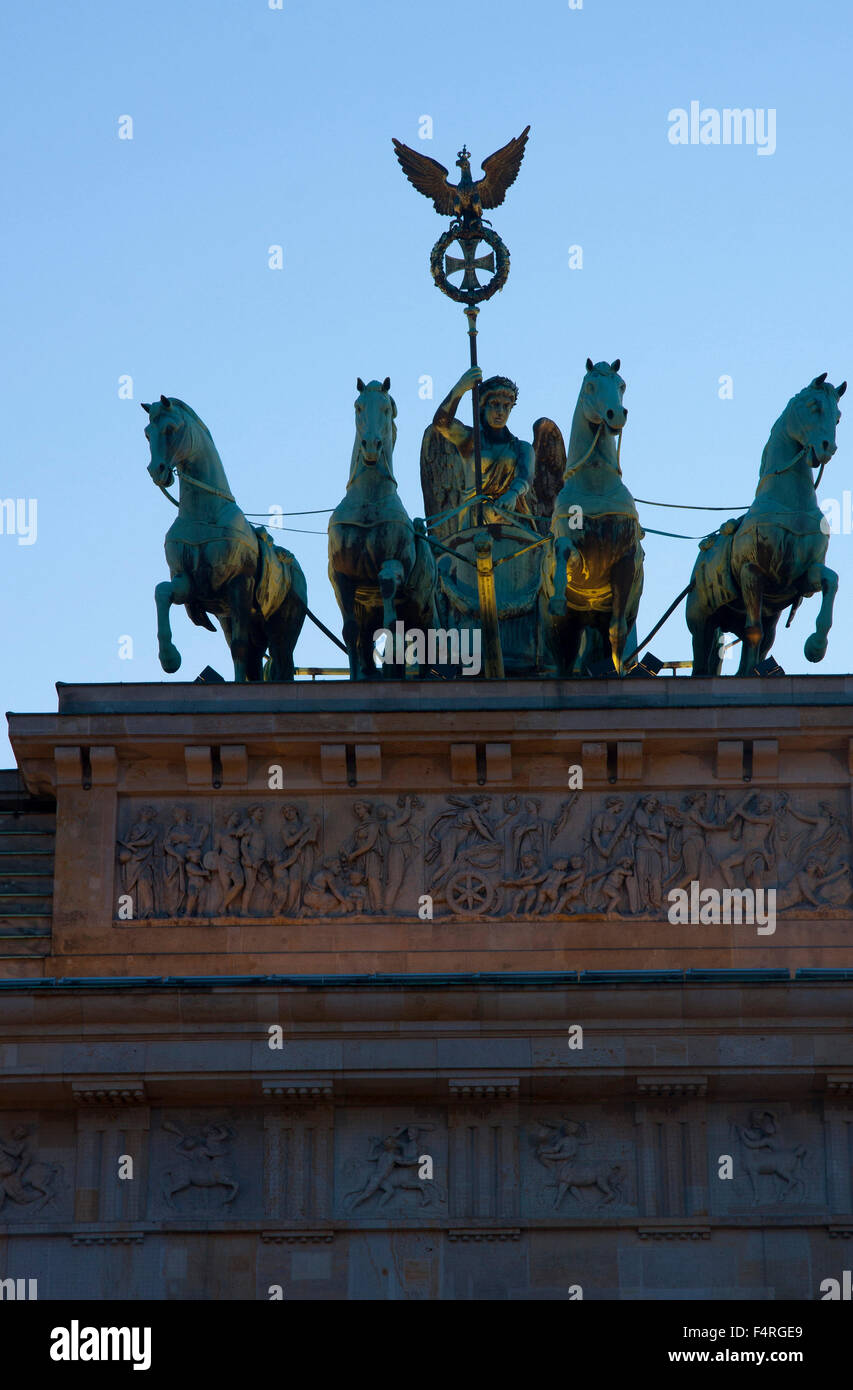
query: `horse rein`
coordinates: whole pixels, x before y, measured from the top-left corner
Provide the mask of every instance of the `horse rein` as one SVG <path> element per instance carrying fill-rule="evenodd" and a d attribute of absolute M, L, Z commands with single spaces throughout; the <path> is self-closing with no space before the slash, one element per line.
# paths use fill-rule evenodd
<path fill-rule="evenodd" d="M 205 483 L 182 470 L 179 464 L 175 462 L 172 466 L 179 479 L 188 483 L 199 489 L 228 501 L 236 505 L 236 500 L 232 495 Z M 156 483 L 158 487 L 164 495 L 177 509 L 181 504 L 167 490 L 167 484 Z"/>
<path fill-rule="evenodd" d="M 586 463 L 593 453 L 598 443 L 601 433 L 605 426 L 603 419 L 597 427 L 591 446 L 583 458 L 566 470 L 563 475 L 564 481 L 568 478 Z M 618 474 L 622 476 L 620 460 L 623 430 L 612 431 L 617 434 L 617 445 L 616 460 Z"/>

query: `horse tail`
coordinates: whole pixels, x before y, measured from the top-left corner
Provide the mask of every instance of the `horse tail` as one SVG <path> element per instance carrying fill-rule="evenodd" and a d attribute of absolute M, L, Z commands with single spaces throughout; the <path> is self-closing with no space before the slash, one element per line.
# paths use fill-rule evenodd
<path fill-rule="evenodd" d="M 214 625 L 200 601 L 195 601 L 191 600 L 186 603 L 185 607 L 187 614 L 192 622 L 196 625 L 205 628 L 210 631 L 217 631 Z"/>

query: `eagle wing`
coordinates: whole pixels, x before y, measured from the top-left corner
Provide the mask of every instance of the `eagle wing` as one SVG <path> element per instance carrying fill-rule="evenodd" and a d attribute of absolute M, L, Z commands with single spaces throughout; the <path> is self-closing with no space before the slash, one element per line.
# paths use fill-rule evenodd
<path fill-rule="evenodd" d="M 495 208 L 503 202 L 506 191 L 516 179 L 523 159 L 530 126 L 528 125 L 522 133 L 483 161 L 484 177 L 477 182 L 475 188 L 483 208 Z"/>
<path fill-rule="evenodd" d="M 396 154 L 402 168 L 408 179 L 417 190 L 433 200 L 435 209 L 440 215 L 451 216 L 454 211 L 454 198 L 457 190 L 448 180 L 448 170 L 436 160 L 421 153 L 392 138 Z"/>
<path fill-rule="evenodd" d="M 564 440 L 559 426 L 552 420 L 543 417 L 534 422 L 533 431 L 535 465 L 533 490 L 537 505 L 537 514 L 551 518 L 555 502 L 563 482 L 567 459 Z"/>

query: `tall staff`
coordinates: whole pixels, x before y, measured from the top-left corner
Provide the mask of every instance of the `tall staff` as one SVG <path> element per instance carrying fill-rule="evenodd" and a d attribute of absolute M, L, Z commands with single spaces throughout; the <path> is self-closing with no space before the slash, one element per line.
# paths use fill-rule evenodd
<path fill-rule="evenodd" d="M 455 162 L 462 172 L 458 185 L 449 182 L 448 170 L 437 161 L 393 139 L 393 144 L 402 169 L 415 188 L 432 200 L 436 212 L 453 220 L 431 250 L 430 267 L 436 285 L 444 294 L 463 305 L 468 327 L 470 365 L 477 368 L 477 320 L 480 304 L 502 289 L 508 277 L 510 265 L 509 250 L 482 216 L 483 210 L 499 206 L 520 170 L 530 127 L 482 162 L 484 176 L 476 182 L 471 179 L 470 152 L 463 146 Z M 486 647 L 486 674 L 492 676 L 503 676 L 491 555 L 491 537 L 484 531 L 483 490 L 479 399 L 479 382 L 475 382 L 472 393 L 476 520 L 481 533 L 476 542 L 478 587 Z M 490 272 L 492 278 L 481 285 L 476 271 Z M 454 242 L 460 247 L 461 256 L 447 254 Z M 462 280 L 454 285 L 450 277 L 461 272 Z M 490 248 L 484 254 L 477 254 L 481 243 Z"/>

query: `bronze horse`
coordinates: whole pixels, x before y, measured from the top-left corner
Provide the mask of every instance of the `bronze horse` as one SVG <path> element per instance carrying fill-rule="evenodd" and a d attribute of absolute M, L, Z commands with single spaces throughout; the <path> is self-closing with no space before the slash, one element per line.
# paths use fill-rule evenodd
<path fill-rule="evenodd" d="M 346 495 L 330 518 L 328 530 L 329 575 L 343 619 L 343 636 L 349 659 L 352 680 L 370 679 L 378 673 L 374 658 L 374 634 L 382 628 L 393 632 L 396 619 L 424 633 L 437 626 L 434 607 L 435 563 L 426 536 L 416 531 L 398 496 L 392 463 L 396 432 L 396 406 L 390 395 L 390 380 L 365 382 L 357 379 L 356 434 Z"/>
<path fill-rule="evenodd" d="M 626 384 L 619 374 L 620 361 L 595 363 L 587 358 L 585 375 L 573 417 L 562 488 L 556 499 L 551 522 L 551 544 L 544 548 L 540 597 L 540 668 L 550 657 L 560 677 L 581 674 L 591 663 L 611 659 L 617 672 L 621 675 L 626 642 L 635 622 L 643 586 L 642 531 L 634 502 L 622 479 L 617 446 L 628 415 L 622 400 Z M 536 425 L 537 464 L 544 453 L 566 458 L 562 436 L 555 422 L 543 418 Z"/>
<path fill-rule="evenodd" d="M 208 429 L 194 411 L 181 400 L 161 395 L 159 402 L 142 405 L 150 420 L 144 431 L 152 452 L 148 472 L 163 491 L 178 474 L 180 485 L 178 516 L 165 537 L 165 552 L 171 578 L 155 587 L 160 665 L 170 674 L 180 669 L 181 657 L 172 640 L 169 611 L 172 604 L 183 604 L 194 624 L 216 631 L 207 614 L 218 616 L 232 655 L 235 682 L 258 681 L 264 678 L 264 655 L 269 650 L 269 680 L 291 682 L 294 678 L 293 652 L 306 614 L 307 587 L 302 569 L 291 552 L 275 545 L 265 528 L 251 525 L 234 500 L 221 461 Z"/>
<path fill-rule="evenodd" d="M 810 662 L 819 662 L 825 655 L 839 577 L 824 564 L 829 539 L 827 523 L 818 505 L 812 470 L 826 465 L 836 451 L 836 427 L 841 417 L 837 404 L 846 389 L 846 382 L 834 388 L 823 373 L 791 399 L 774 425 L 763 453 L 754 503 L 743 517 L 730 520 L 702 543 L 692 576 L 685 617 L 693 639 L 693 676 L 719 675 L 722 661 L 721 639 L 728 631 L 743 639 L 738 675 L 750 675 L 773 646 L 777 622 L 784 609 L 790 607 L 789 625 L 803 597 L 821 591 L 822 599 L 814 631 L 806 640 L 803 653 Z"/>

